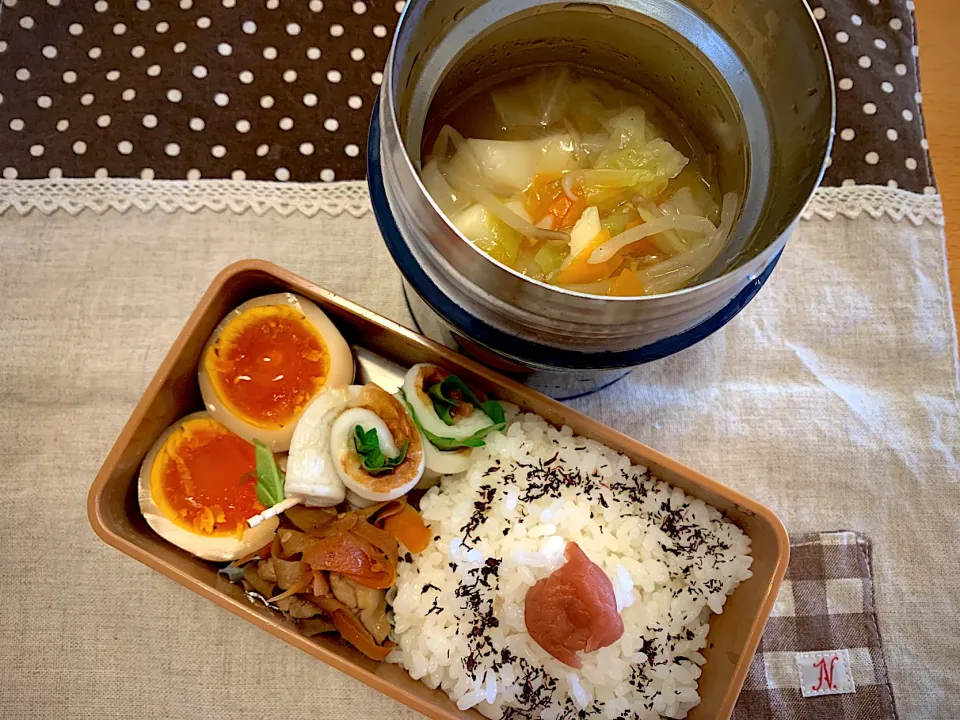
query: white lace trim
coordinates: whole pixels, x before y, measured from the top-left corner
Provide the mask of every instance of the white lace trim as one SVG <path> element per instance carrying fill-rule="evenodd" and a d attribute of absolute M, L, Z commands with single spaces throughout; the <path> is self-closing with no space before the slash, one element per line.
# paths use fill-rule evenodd
<path fill-rule="evenodd" d="M 825 187 L 818 189 L 802 213 L 802 218 L 807 221 L 817 216 L 831 221 L 840 216 L 851 219 L 858 218 L 865 213 L 876 220 L 885 215 L 897 222 L 907 219 L 917 226 L 927 222 L 940 226 L 944 226 L 944 217 L 941 197 L 937 194 L 920 194 L 871 184 L 851 187 Z"/>
<path fill-rule="evenodd" d="M 45 214 L 61 211 L 73 214 L 88 210 L 101 214 L 109 210 L 125 212 L 132 208 L 145 212 L 160 210 L 167 213 L 182 211 L 194 213 L 203 209 L 262 215 L 270 211 L 286 216 L 297 213 L 312 217 L 322 212 L 334 216 L 345 212 L 359 218 L 372 209 L 365 181 L 327 183 L 288 183 L 257 181 L 210 180 L 186 181 L 148 181 L 136 179 L 59 179 L 54 180 L 0 180 L 0 215 L 11 209 L 21 214 L 37 210 Z M 897 222 L 907 219 L 918 226 L 925 222 L 945 225 L 940 195 L 923 195 L 880 186 L 819 188 L 801 215 L 806 220 L 816 217 L 832 220 L 839 216 L 854 220 L 865 213 L 876 220 L 885 215 Z"/>
<path fill-rule="evenodd" d="M 73 215 L 88 210 L 101 214 L 109 210 L 125 212 L 132 208 L 145 212 L 160 210 L 167 213 L 182 211 L 195 213 L 201 210 L 248 212 L 260 215 L 273 211 L 283 216 L 300 213 L 311 218 L 321 212 L 334 216 L 346 212 L 355 217 L 361 217 L 372 209 L 365 181 L 326 183 L 290 183 L 259 181 L 208 180 L 191 181 L 122 179 L 58 179 L 54 180 L 0 180 L 0 214 L 12 209 L 23 215 L 35 209 L 47 215 L 61 210 Z"/>

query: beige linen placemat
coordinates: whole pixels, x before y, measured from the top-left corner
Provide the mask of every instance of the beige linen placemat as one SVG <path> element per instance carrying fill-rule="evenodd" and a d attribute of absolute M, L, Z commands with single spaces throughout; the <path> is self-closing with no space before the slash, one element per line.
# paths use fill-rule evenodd
<path fill-rule="evenodd" d="M 373 309 L 408 324 L 395 271 L 378 237 L 373 218 L 214 212 L 142 213 L 134 208 L 125 213 L 4 213 L 0 248 L 0 572 L 6 580 L 0 614 L 0 718 L 157 718 L 366 717 L 412 718 L 414 714 L 219 609 L 99 542 L 87 525 L 84 502 L 88 486 L 131 409 L 209 280 L 232 260 L 254 256 L 275 261 Z M 641 368 L 619 385 L 574 403 L 577 408 L 769 504 L 793 533 L 847 527 L 872 539 L 877 612 L 900 718 L 960 718 L 959 576 L 947 568 L 960 535 L 956 345 L 940 227 L 861 215 L 859 220 L 818 218 L 801 223 L 771 281 L 739 317 L 721 332 L 680 355 Z M 830 217 L 844 205 L 819 202 L 814 209 Z"/>

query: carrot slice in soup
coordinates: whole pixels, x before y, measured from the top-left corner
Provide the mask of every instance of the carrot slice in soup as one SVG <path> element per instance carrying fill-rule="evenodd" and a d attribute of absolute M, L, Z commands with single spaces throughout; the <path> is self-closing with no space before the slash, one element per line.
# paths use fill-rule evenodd
<path fill-rule="evenodd" d="M 574 225 L 587 206 L 578 188 L 575 192 L 577 200 L 570 199 L 563 189 L 561 178 L 555 175 L 545 174 L 537 174 L 526 193 L 523 205 L 535 224 L 548 216 L 553 216 L 552 229 L 559 230 L 568 229 Z"/>
<path fill-rule="evenodd" d="M 524 207 L 530 216 L 535 222 L 545 215 L 550 205 L 562 191 L 559 176 L 552 174 L 537 174 L 524 195 Z"/>
<path fill-rule="evenodd" d="M 609 230 L 604 229 L 578 254 L 568 266 L 562 269 L 556 278 L 556 282 L 563 284 L 584 284 L 607 279 L 619 268 L 623 261 L 623 256 L 619 252 L 604 262 L 592 264 L 587 261 L 598 247 L 610 239 L 610 234 Z"/>
<path fill-rule="evenodd" d="M 614 281 L 611 287 L 610 295 L 617 296 L 638 296 L 644 294 L 644 288 L 636 274 L 628 268 L 623 270 L 620 274 Z"/>

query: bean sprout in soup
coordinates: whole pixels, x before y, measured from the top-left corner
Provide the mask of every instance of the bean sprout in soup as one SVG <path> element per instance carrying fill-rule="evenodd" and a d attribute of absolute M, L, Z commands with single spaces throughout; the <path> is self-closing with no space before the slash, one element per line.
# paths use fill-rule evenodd
<path fill-rule="evenodd" d="M 482 87 L 446 112 L 439 112 L 424 137 L 422 180 L 438 206 L 464 236 L 493 259 L 533 279 L 570 290 L 596 295 L 627 296 L 662 294 L 687 286 L 716 258 L 732 229 L 738 199 L 735 194 L 719 195 L 715 163 L 680 119 L 642 89 L 564 64 L 537 69 Z"/>

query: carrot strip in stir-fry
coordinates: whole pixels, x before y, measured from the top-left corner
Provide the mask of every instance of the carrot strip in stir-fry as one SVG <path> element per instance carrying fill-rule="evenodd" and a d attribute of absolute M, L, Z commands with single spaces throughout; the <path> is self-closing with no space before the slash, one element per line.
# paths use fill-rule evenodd
<path fill-rule="evenodd" d="M 396 540 L 388 533 L 373 526 L 354 515 L 341 518 L 329 527 L 338 532 L 315 540 L 303 551 L 303 558 L 313 569 L 338 572 L 353 577 L 355 581 L 367 587 L 382 589 L 390 587 L 395 582 L 398 551 Z"/>
<path fill-rule="evenodd" d="M 359 650 L 366 656 L 378 661 L 383 661 L 395 646 L 394 642 L 386 641 L 382 646 L 377 644 L 372 635 L 350 611 L 348 607 L 336 599 L 329 597 L 319 597 L 315 601 L 324 611 L 331 615 L 334 625 L 343 638 Z"/>
<path fill-rule="evenodd" d="M 286 590 L 278 595 L 275 596 L 268 599 L 268 602 L 275 603 L 283 599 L 297 594 L 307 589 L 313 582 L 313 574 L 305 573 L 298 582 L 292 585 Z"/>
<path fill-rule="evenodd" d="M 353 511 L 357 516 L 365 518 L 371 523 L 379 526 L 380 522 L 391 515 L 401 512 L 407 504 L 406 498 L 402 497 L 397 499 L 374 504 L 366 508 L 358 509 Z"/>
<path fill-rule="evenodd" d="M 336 519 L 337 515 L 336 510 L 332 508 L 310 508 L 299 506 L 293 506 L 284 512 L 285 517 L 289 520 L 301 530 L 309 535 L 317 534 L 325 528 Z"/>
<path fill-rule="evenodd" d="M 303 555 L 305 560 L 313 569 L 337 572 L 353 577 L 356 581 L 367 586 L 377 588 L 388 588 L 393 584 L 395 577 L 395 569 L 391 569 L 377 561 L 368 551 L 368 545 L 351 532 L 316 541 Z"/>
<path fill-rule="evenodd" d="M 414 553 L 419 553 L 430 544 L 431 534 L 419 513 L 410 506 L 405 506 L 401 512 L 387 517 L 384 523 L 384 530 L 390 533 L 409 550 Z"/>
<path fill-rule="evenodd" d="M 389 633 L 389 623 L 382 607 L 379 616 L 368 607 L 344 604 L 348 597 L 361 597 L 363 590 L 367 599 L 380 597 L 383 605 L 383 591 L 395 584 L 399 550 L 398 537 L 402 538 L 408 549 L 417 548 L 426 529 L 418 513 L 408 506 L 405 497 L 364 509 L 338 514 L 331 508 L 291 508 L 271 543 L 245 559 L 243 578 L 248 591 L 254 590 L 281 609 L 287 617 L 300 621 L 325 612 L 343 638 L 370 658 L 383 661 L 396 644 L 389 642 L 377 643 Z M 397 533 L 376 526 L 390 522 Z M 346 586 L 341 576 L 350 579 Z M 317 632 L 329 629 L 325 624 Z M 353 589 L 343 595 L 353 583 Z"/>
<path fill-rule="evenodd" d="M 272 539 L 271 542 L 263 547 L 233 562 L 233 566 L 238 567 L 242 566 L 256 558 L 263 560 L 270 556 L 270 554 L 272 543 Z"/>

